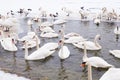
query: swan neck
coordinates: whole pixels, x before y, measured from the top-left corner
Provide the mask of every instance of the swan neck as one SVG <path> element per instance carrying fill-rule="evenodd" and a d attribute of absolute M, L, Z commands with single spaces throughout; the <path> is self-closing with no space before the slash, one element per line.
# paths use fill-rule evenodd
<path fill-rule="evenodd" d="M 94 42 L 96 46 L 100 48 L 101 47 L 98 42 L 99 41 L 97 41 L 99 37 L 95 37 Z"/>
<path fill-rule="evenodd" d="M 88 63 L 88 80 L 92 80 L 92 68 L 90 63 Z"/>
<path fill-rule="evenodd" d="M 26 40 L 25 42 L 25 59 L 27 59 L 28 55 L 28 45 Z"/>
<path fill-rule="evenodd" d="M 84 42 L 84 52 L 83 61 L 86 61 L 88 59 L 87 55 L 86 44 Z"/>
<path fill-rule="evenodd" d="M 36 45 L 37 51 L 39 49 L 39 45 L 38 40 L 39 40 L 37 36 L 38 35 L 35 36 L 36 40 Z"/>

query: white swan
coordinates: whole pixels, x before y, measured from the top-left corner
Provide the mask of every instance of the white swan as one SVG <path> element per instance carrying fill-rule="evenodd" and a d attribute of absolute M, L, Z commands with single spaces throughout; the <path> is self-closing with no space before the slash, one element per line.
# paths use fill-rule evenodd
<path fill-rule="evenodd" d="M 99 80 L 120 80 L 120 76 L 119 78 L 120 72 L 120 68 L 109 68 L 108 71 L 105 72 Z M 92 67 L 90 63 L 88 63 L 88 80 L 93 80 L 92 77 Z"/>
<path fill-rule="evenodd" d="M 92 64 L 90 65 L 97 68 L 101 67 L 99 68 L 107 68 L 112 67 L 114 66 L 108 63 L 103 59 L 99 57 L 93 56 L 95 57 L 89 57 L 88 59 L 87 55 L 86 44 L 84 41 L 83 47 L 84 45 L 84 50 L 83 63 L 86 65 L 88 65 L 88 63 Z"/>
<path fill-rule="evenodd" d="M 116 34 L 120 34 L 120 28 L 117 26 L 114 30 L 115 35 Z"/>
<path fill-rule="evenodd" d="M 1 40 L 1 44 L 4 49 L 8 51 L 17 51 L 18 49 L 15 44 L 14 41 L 14 39 L 10 38 L 2 38 Z"/>
<path fill-rule="evenodd" d="M 63 40 L 60 40 L 61 48 L 62 49 L 60 49 L 58 54 L 61 59 L 65 59 L 69 57 L 70 56 L 70 52 L 67 46 L 63 46 L 64 43 Z"/>
<path fill-rule="evenodd" d="M 31 32 L 33 31 L 29 32 L 28 32 L 26 36 L 25 36 L 20 39 L 19 40 L 19 41 L 23 41 L 31 39 L 36 35 L 35 32 Z"/>
<path fill-rule="evenodd" d="M 98 80 L 120 80 L 120 68 L 108 68 L 110 69 L 103 74 L 105 75 L 101 75 L 103 76 Z"/>
<path fill-rule="evenodd" d="M 96 18 L 95 17 L 94 22 L 97 26 L 98 25 L 101 23 L 100 19 Z"/>
<path fill-rule="evenodd" d="M 86 45 L 86 49 L 89 50 L 98 50 L 102 49 L 102 48 L 97 41 L 99 38 L 100 40 L 100 35 L 99 34 L 95 36 L 94 42 L 90 41 L 85 41 Z M 77 43 L 73 43 L 73 45 L 79 48 L 84 49 L 84 45 L 83 47 L 84 42 L 81 42 Z"/>
<path fill-rule="evenodd" d="M 42 32 L 56 32 L 50 27 L 45 27 L 41 26 L 40 29 Z"/>
<path fill-rule="evenodd" d="M 54 20 L 53 24 L 58 25 L 65 24 L 66 22 L 66 21 L 62 19 L 59 19 L 55 21 Z"/>
<path fill-rule="evenodd" d="M 58 37 L 58 34 L 54 32 L 41 32 L 40 36 L 43 37 L 49 38 Z"/>
<path fill-rule="evenodd" d="M 120 50 L 109 50 L 109 52 L 113 55 L 118 58 L 120 58 Z"/>
<path fill-rule="evenodd" d="M 26 36 L 25 36 L 18 40 L 23 42 L 26 41 L 27 41 L 28 45 L 28 48 L 32 48 L 36 46 L 36 40 L 37 38 L 38 44 L 40 44 L 40 40 L 36 34 L 34 33 L 36 32 L 28 32 Z M 25 44 L 23 44 L 23 46 L 21 48 L 25 49 Z M 35 36 L 36 36 L 36 37 L 35 38 Z"/>
<path fill-rule="evenodd" d="M 80 34 L 74 32 L 70 32 L 72 33 L 69 33 L 65 35 L 64 34 L 64 38 L 68 38 L 76 36 L 77 37 L 81 36 L 80 35 Z"/>
<path fill-rule="evenodd" d="M 28 51 L 27 46 L 28 48 L 27 41 L 25 41 L 25 59 L 28 60 L 36 60 L 43 59 L 49 56 L 54 53 L 56 48 L 58 48 L 58 43 L 49 43 L 42 46 L 41 48 L 37 48 L 37 50 L 32 53 L 29 55 L 28 56 Z M 36 39 L 36 41 L 37 47 L 38 47 L 38 43 Z"/>
<path fill-rule="evenodd" d="M 81 36 L 74 36 L 72 37 L 71 37 L 63 42 L 68 43 L 76 43 L 87 40 L 85 39 Z"/>

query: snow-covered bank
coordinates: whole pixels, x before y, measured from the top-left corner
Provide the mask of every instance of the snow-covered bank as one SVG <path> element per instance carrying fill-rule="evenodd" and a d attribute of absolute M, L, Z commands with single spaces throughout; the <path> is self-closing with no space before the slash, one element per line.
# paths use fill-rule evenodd
<path fill-rule="evenodd" d="M 20 76 L 19 76 L 15 74 L 7 73 L 3 71 L 0 70 L 0 80 L 31 80 L 24 77 Z"/>

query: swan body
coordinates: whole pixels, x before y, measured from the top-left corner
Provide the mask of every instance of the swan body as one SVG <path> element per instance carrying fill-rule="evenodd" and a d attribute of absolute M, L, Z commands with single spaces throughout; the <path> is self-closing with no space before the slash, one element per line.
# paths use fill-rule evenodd
<path fill-rule="evenodd" d="M 43 59 L 49 56 L 54 53 L 56 48 L 58 48 L 58 43 L 47 43 L 40 48 L 35 51 L 29 55 L 28 54 L 27 43 L 26 41 L 25 48 L 25 59 L 28 60 L 36 60 Z"/>
<path fill-rule="evenodd" d="M 101 67 L 99 68 L 107 68 L 114 67 L 114 66 L 108 63 L 103 59 L 99 57 L 95 56 L 93 57 L 89 57 L 88 59 L 87 55 L 86 44 L 85 41 L 83 45 L 84 47 L 84 51 L 83 62 L 85 62 L 88 66 L 88 63 L 92 64 L 90 65 L 97 68 Z"/>
<path fill-rule="evenodd" d="M 75 43 L 87 40 L 85 39 L 84 38 L 80 36 L 79 37 L 73 36 L 75 37 L 71 37 L 63 42 L 68 43 Z"/>
<path fill-rule="evenodd" d="M 81 35 L 73 32 L 70 33 L 69 33 L 65 35 L 64 34 L 64 38 L 66 38 L 75 37 L 73 36 L 79 37 Z"/>
<path fill-rule="evenodd" d="M 120 68 L 108 68 L 110 69 L 103 74 L 105 75 L 101 75 L 103 76 L 98 80 L 120 80 Z"/>
<path fill-rule="evenodd" d="M 114 30 L 115 35 L 116 34 L 120 34 L 120 28 L 117 26 Z"/>
<path fill-rule="evenodd" d="M 31 39 L 35 36 L 35 32 L 28 32 L 26 36 L 25 36 L 20 39 L 19 40 L 19 41 L 23 41 Z"/>
<path fill-rule="evenodd" d="M 66 21 L 62 19 L 59 19 L 53 22 L 55 23 L 52 23 L 58 25 L 66 23 Z"/>
<path fill-rule="evenodd" d="M 70 56 L 70 52 L 67 46 L 63 46 L 59 51 L 59 53 L 58 54 L 61 59 L 65 59 L 69 57 Z"/>
<path fill-rule="evenodd" d="M 43 28 L 41 26 L 40 30 L 43 32 L 55 32 L 51 27 L 47 27 Z"/>
<path fill-rule="evenodd" d="M 99 57 L 90 57 L 85 61 L 88 61 L 93 67 L 100 68 L 98 67 L 103 68 L 107 68 L 112 67 L 114 66 L 108 63 L 103 59 Z"/>
<path fill-rule="evenodd" d="M 96 18 L 95 17 L 94 22 L 97 26 L 98 25 L 100 24 L 100 19 Z"/>
<path fill-rule="evenodd" d="M 109 52 L 113 55 L 118 58 L 120 58 L 120 50 L 109 50 Z"/>
<path fill-rule="evenodd" d="M 42 37 L 50 38 L 57 37 L 58 37 L 58 34 L 54 32 L 43 32 L 39 35 Z"/>
<path fill-rule="evenodd" d="M 86 45 L 86 49 L 89 50 L 100 50 L 102 48 L 97 41 L 98 38 L 100 38 L 100 35 L 96 35 L 95 40 L 94 38 L 94 42 L 90 41 L 85 41 Z M 83 47 L 84 42 L 81 42 L 77 43 L 73 43 L 73 45 L 79 48 L 84 49 L 84 45 Z"/>
<path fill-rule="evenodd" d="M 8 51 L 17 51 L 18 50 L 15 44 L 16 43 L 14 43 L 12 38 L 4 38 L 2 39 L 1 40 L 1 44 L 4 49 Z"/>

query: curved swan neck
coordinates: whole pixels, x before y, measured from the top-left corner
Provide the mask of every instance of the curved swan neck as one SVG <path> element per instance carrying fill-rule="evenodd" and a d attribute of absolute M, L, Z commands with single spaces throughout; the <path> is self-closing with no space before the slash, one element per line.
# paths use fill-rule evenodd
<path fill-rule="evenodd" d="M 25 42 L 25 59 L 27 59 L 28 55 L 28 45 L 26 40 Z"/>
<path fill-rule="evenodd" d="M 99 44 L 97 40 L 99 40 L 97 39 L 101 37 L 97 35 L 96 36 L 94 40 L 95 45 L 100 48 L 101 46 Z"/>
<path fill-rule="evenodd" d="M 90 63 L 88 63 L 88 80 L 92 80 L 92 68 Z"/>

